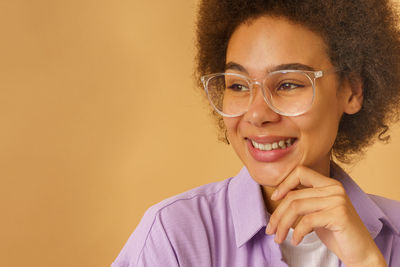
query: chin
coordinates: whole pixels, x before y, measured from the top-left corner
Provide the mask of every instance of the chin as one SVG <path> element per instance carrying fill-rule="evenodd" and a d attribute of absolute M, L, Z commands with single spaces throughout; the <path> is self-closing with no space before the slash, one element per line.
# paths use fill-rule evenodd
<path fill-rule="evenodd" d="M 250 174 L 255 181 L 259 184 L 263 186 L 273 187 L 277 187 L 287 176 L 295 167 L 288 167 L 287 163 L 283 165 L 279 164 L 267 163 L 259 163 L 256 165 L 264 165 L 262 166 L 254 166 L 252 163 L 246 166 Z"/>

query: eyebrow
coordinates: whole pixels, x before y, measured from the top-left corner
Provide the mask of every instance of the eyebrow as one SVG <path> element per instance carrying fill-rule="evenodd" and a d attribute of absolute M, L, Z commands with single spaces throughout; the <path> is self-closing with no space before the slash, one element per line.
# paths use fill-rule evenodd
<path fill-rule="evenodd" d="M 282 70 L 298 70 L 315 71 L 315 69 L 311 66 L 299 63 L 290 63 L 286 64 L 282 64 L 275 66 L 268 70 L 268 72 L 270 72 Z M 225 71 L 229 69 L 230 70 L 236 70 L 244 73 L 249 74 L 245 67 L 237 63 L 230 61 L 232 62 L 228 62 L 225 66 Z"/>

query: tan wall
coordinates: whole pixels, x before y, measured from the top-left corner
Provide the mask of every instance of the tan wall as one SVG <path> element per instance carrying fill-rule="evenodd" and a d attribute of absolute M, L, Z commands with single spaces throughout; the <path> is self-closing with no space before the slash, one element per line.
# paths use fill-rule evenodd
<path fill-rule="evenodd" d="M 203 184 L 223 179 L 236 173 L 241 167 L 230 147 L 218 143 L 204 103 L 197 92 L 191 77 L 194 51 L 193 25 L 196 2 L 192 0 L 124 1 L 82 0 L 57 1 L 43 0 L 14 0 L 0 2 L 0 181 L 0 265 L 9 267 L 18 266 L 64 267 L 71 266 L 109 266 L 142 216 L 147 207 L 167 197 Z M 400 200 L 400 180 L 396 168 L 399 162 L 400 132 L 398 127 L 390 145 L 373 147 L 366 160 L 354 168 L 355 177 L 365 190 Z"/>

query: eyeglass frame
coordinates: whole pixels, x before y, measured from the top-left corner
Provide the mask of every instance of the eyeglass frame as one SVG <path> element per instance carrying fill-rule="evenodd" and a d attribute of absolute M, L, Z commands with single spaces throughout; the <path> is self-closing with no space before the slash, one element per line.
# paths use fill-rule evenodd
<path fill-rule="evenodd" d="M 333 68 L 335 69 L 321 70 L 316 71 L 308 70 L 298 70 L 294 69 L 280 70 L 269 72 L 263 80 L 262 83 L 257 80 L 241 74 L 227 72 L 215 73 L 203 75 L 200 79 L 202 83 L 208 99 L 214 110 L 222 116 L 227 117 L 238 117 L 243 115 L 249 110 L 245 110 L 243 113 L 236 115 L 232 115 L 226 114 L 219 110 L 215 105 L 211 99 L 208 90 L 208 82 L 213 78 L 217 76 L 226 75 L 232 75 L 247 80 L 249 84 L 249 89 L 252 97 L 253 88 L 256 83 L 261 89 L 263 96 L 264 100 L 267 104 L 274 112 L 283 116 L 293 117 L 301 115 L 309 111 L 312 106 L 314 102 L 316 88 L 315 83 L 316 79 L 323 77 L 325 73 L 326 74 L 337 72 L 340 70 Z M 308 108 L 304 111 L 293 114 L 286 113 L 279 110 L 270 103 L 266 96 L 266 90 L 263 85 L 268 76 L 277 73 L 289 73 L 288 72 L 295 73 L 302 73 L 306 75 L 310 80 L 312 85 L 313 91 L 313 96 L 310 104 Z M 310 78 L 310 74 L 314 76 Z M 269 92 L 271 91 L 267 88 Z M 249 101 L 250 106 L 251 101 Z"/>

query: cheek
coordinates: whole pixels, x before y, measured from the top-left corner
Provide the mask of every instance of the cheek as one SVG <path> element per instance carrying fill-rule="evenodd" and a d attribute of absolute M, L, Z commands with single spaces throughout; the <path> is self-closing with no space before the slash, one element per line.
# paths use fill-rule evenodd
<path fill-rule="evenodd" d="M 301 133 L 302 143 L 303 149 L 306 155 L 314 160 L 315 158 L 323 156 L 330 153 L 332 147 L 335 141 L 337 134 L 340 116 L 338 116 L 336 110 L 324 107 L 319 109 L 318 112 L 313 112 L 307 116 L 303 118 L 299 118 L 297 122 Z"/>
<path fill-rule="evenodd" d="M 303 121 L 304 131 L 318 138 L 316 139 L 335 139 L 337 132 L 340 119 L 342 113 L 341 100 L 336 94 L 336 90 L 333 89 L 337 87 L 333 85 L 329 87 L 327 86 L 320 88 L 325 88 L 325 93 L 321 89 L 319 94 L 317 94 L 314 104 L 307 116 L 309 119 Z"/>
<path fill-rule="evenodd" d="M 242 161 L 243 161 L 245 157 L 244 153 L 245 155 L 243 144 L 243 138 L 240 133 L 240 121 L 241 123 L 240 117 L 234 118 L 228 118 L 224 117 L 224 123 L 227 131 L 226 133 L 230 144 L 235 152 Z"/>
<path fill-rule="evenodd" d="M 240 121 L 240 119 L 238 118 L 232 118 L 224 117 L 223 120 L 225 126 L 227 130 L 227 134 L 232 138 L 234 138 L 235 135 L 237 135 L 237 131 Z"/>

